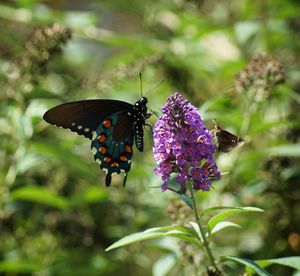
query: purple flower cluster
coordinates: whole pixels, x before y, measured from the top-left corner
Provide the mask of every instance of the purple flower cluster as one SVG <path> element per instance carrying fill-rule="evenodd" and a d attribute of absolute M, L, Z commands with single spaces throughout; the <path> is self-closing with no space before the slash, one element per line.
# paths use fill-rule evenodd
<path fill-rule="evenodd" d="M 188 181 L 192 181 L 194 190 L 210 191 L 211 179 L 220 179 L 220 173 L 218 170 L 213 157 L 215 150 L 212 134 L 206 128 L 200 115 L 195 107 L 181 96 L 178 92 L 168 98 L 162 110 L 163 114 L 156 123 L 153 130 L 154 140 L 154 148 L 153 146 L 154 157 L 158 165 L 155 168 L 155 173 L 161 176 L 163 181 L 162 190 L 164 191 L 168 189 L 168 185 L 172 172 L 177 174 L 176 182 L 182 185 L 183 191 Z"/>

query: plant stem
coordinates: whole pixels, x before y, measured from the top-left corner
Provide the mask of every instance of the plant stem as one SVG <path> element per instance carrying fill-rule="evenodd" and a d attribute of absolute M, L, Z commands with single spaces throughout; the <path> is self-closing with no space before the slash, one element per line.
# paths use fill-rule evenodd
<path fill-rule="evenodd" d="M 208 240 L 207 239 L 204 231 L 202 227 L 200 222 L 200 218 L 198 213 L 197 206 L 195 198 L 194 189 L 193 191 L 192 184 L 190 183 L 188 183 L 189 191 L 190 189 L 191 198 L 193 203 L 193 207 L 196 219 L 203 241 L 200 242 L 202 242 L 211 264 L 215 269 L 217 271 L 219 271 L 218 267 L 216 266 L 216 262 L 210 249 Z"/>

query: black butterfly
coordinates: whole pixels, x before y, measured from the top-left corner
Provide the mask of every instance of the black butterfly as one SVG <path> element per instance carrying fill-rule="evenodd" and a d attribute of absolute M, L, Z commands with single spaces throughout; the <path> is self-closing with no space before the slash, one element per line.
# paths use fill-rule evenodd
<path fill-rule="evenodd" d="M 223 129 L 215 122 L 215 127 L 214 131 L 216 136 L 216 142 L 217 150 L 221 152 L 229 152 L 235 148 L 236 147 L 243 144 L 244 142 L 245 141 L 241 138 Z"/>
<path fill-rule="evenodd" d="M 147 103 L 148 101 L 146 97 L 142 97 L 133 105 L 123 101 L 113 100 L 88 100 L 66 103 L 55 107 L 47 111 L 43 116 L 44 120 L 51 124 L 61 127 L 69 129 L 92 140 L 91 148 L 96 162 L 99 163 L 101 169 L 106 170 L 106 178 L 105 182 L 106 186 L 110 186 L 111 182 L 111 175 L 123 172 L 125 175 L 123 184 L 125 185 L 127 177 L 127 173 L 130 169 L 133 150 L 132 146 L 134 142 L 139 151 L 143 151 L 144 144 L 143 141 L 143 128 L 146 124 L 145 120 L 152 115 L 147 113 Z"/>

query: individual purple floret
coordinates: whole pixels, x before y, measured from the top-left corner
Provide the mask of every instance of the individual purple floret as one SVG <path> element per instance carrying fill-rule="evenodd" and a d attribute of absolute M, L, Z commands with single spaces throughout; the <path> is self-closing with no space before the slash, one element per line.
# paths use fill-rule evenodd
<path fill-rule="evenodd" d="M 162 190 L 167 190 L 170 178 L 172 173 L 178 174 L 176 180 L 182 187 L 183 192 L 188 181 L 192 181 L 193 185 L 193 189 L 206 191 L 210 190 L 212 179 L 220 179 L 220 175 L 213 157 L 215 151 L 215 147 L 213 143 L 213 137 L 209 130 L 207 130 L 200 115 L 195 107 L 181 96 L 179 93 L 173 93 L 167 100 L 162 110 L 163 113 L 155 125 L 153 130 L 154 142 L 153 150 L 155 159 L 158 165 L 154 169 L 156 174 L 161 176 L 163 181 Z"/>

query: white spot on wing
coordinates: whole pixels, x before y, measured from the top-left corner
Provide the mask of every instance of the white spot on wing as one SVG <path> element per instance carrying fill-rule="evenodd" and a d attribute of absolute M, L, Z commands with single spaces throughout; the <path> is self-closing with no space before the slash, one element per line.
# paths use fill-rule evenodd
<path fill-rule="evenodd" d="M 85 128 L 84 130 L 85 132 L 89 132 L 91 130 L 89 128 Z"/>
<path fill-rule="evenodd" d="M 96 159 L 95 161 L 99 164 L 101 165 L 102 163 L 100 159 Z"/>
<path fill-rule="evenodd" d="M 75 126 L 76 124 L 74 121 L 71 125 L 71 126 Z"/>
<path fill-rule="evenodd" d="M 92 140 L 96 140 L 97 136 L 97 134 L 95 130 L 93 133 Z"/>
<path fill-rule="evenodd" d="M 81 125 L 78 125 L 77 127 L 79 130 L 83 128 Z"/>
<path fill-rule="evenodd" d="M 97 150 L 94 146 L 92 149 L 92 153 L 95 155 L 97 152 Z"/>

